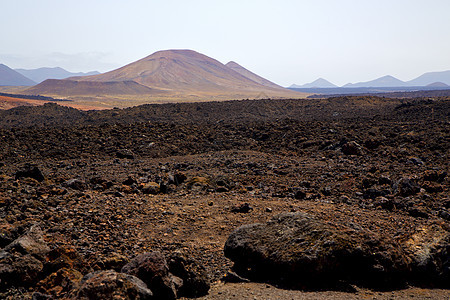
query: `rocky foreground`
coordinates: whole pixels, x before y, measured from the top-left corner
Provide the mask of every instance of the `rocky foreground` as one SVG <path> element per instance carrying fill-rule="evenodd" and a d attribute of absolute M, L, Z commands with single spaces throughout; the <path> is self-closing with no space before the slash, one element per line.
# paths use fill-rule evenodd
<path fill-rule="evenodd" d="M 275 299 L 282 297 L 348 298 L 371 297 L 382 291 L 391 297 L 422 296 L 448 299 L 450 284 L 450 200 L 449 195 L 450 99 L 445 97 L 400 100 L 372 97 L 343 97 L 324 100 L 271 100 L 151 106 L 100 112 L 82 112 L 54 105 L 20 108 L 0 112 L 0 299 L 174 299 L 182 297 Z"/>

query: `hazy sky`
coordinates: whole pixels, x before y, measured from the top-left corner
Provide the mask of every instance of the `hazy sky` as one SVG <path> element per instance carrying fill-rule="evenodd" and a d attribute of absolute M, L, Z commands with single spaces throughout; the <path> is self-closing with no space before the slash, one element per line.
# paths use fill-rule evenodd
<path fill-rule="evenodd" d="M 0 22 L 0 62 L 14 68 L 31 68 L 60 66 L 70 71 L 108 71 L 147 56 L 158 50 L 171 49 L 192 49 L 214 58 L 223 63 L 233 60 L 254 72 L 281 85 L 303 84 L 322 77 L 338 85 L 350 82 L 365 81 L 389 74 L 403 80 L 410 80 L 425 72 L 450 70 L 450 0 L 237 0 L 220 1 L 206 0 L 163 0 L 159 1 L 143 0 L 0 0 L 1 15 Z"/>

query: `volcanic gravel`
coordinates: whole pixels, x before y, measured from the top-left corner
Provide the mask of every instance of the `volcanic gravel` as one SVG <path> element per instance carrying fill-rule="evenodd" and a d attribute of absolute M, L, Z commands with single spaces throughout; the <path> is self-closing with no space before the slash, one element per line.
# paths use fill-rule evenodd
<path fill-rule="evenodd" d="M 212 291 L 220 298 L 223 293 L 228 294 L 220 280 L 233 264 L 223 256 L 223 247 L 229 234 L 240 225 L 265 222 L 275 214 L 292 211 L 301 211 L 317 216 L 330 223 L 365 228 L 377 234 L 401 241 L 413 233 L 420 225 L 439 224 L 450 231 L 449 163 L 450 135 L 450 98 L 393 99 L 367 96 L 322 99 L 294 100 L 257 100 L 180 104 L 147 105 L 126 109 L 84 112 L 52 104 L 36 107 L 22 107 L 0 112 L 0 220 L 3 232 L 1 248 L 34 224 L 39 224 L 50 248 L 73 247 L 84 260 L 87 269 L 97 269 L 99 261 L 114 253 L 130 258 L 147 251 L 159 250 L 166 254 L 182 249 L 206 267 L 215 286 Z M 25 289 L 11 288 L 0 295 L 4 297 L 29 297 L 37 288 L 32 286 Z M 41 171 L 44 180 L 20 172 L 34 167 Z M 255 286 L 255 293 L 261 293 L 261 286 Z M 237 285 L 230 285 L 233 294 Z"/>

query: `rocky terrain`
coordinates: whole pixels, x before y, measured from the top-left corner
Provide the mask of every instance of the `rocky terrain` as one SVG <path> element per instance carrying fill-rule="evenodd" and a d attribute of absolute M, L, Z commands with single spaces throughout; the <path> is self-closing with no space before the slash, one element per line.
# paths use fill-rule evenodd
<path fill-rule="evenodd" d="M 335 299 L 427 297 L 448 300 L 450 284 L 450 202 L 449 191 L 450 97 L 395 99 L 365 96 L 322 99 L 238 101 L 155 105 L 100 111 L 81 111 L 53 104 L 0 111 L 0 298 L 13 299 L 153 299 L 200 297 L 204 299 L 305 299 L 310 298 Z"/>

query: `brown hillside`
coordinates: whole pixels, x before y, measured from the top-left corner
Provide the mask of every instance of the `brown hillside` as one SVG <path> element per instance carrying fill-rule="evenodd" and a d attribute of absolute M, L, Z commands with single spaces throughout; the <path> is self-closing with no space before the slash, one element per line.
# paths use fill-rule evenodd
<path fill-rule="evenodd" d="M 268 87 L 277 88 L 282 88 L 282 87 L 258 75 L 248 70 L 237 63 L 233 61 L 231 61 L 226 64 L 227 67 L 252 80 L 260 84 Z"/>
<path fill-rule="evenodd" d="M 207 95 L 211 95 L 215 94 L 222 95 L 246 94 L 255 97 L 262 94 L 273 97 L 301 97 L 303 94 L 293 92 L 278 86 L 267 86 L 257 82 L 241 74 L 212 58 L 191 50 L 167 50 L 157 52 L 149 56 L 118 69 L 102 74 L 91 76 L 82 77 L 82 80 L 101 82 L 110 81 L 129 81 L 131 80 L 146 86 L 163 90 L 168 90 L 175 93 L 185 93 Z M 72 80 L 78 80 L 81 78 L 72 78 Z"/>
<path fill-rule="evenodd" d="M 22 93 L 27 94 L 53 95 L 64 96 L 75 96 L 90 95 L 94 96 L 99 95 L 132 95 L 153 94 L 157 95 L 164 94 L 165 92 L 147 87 L 132 81 L 97 82 L 91 81 L 81 81 L 63 80 L 49 79 L 33 87 L 27 89 Z"/>

